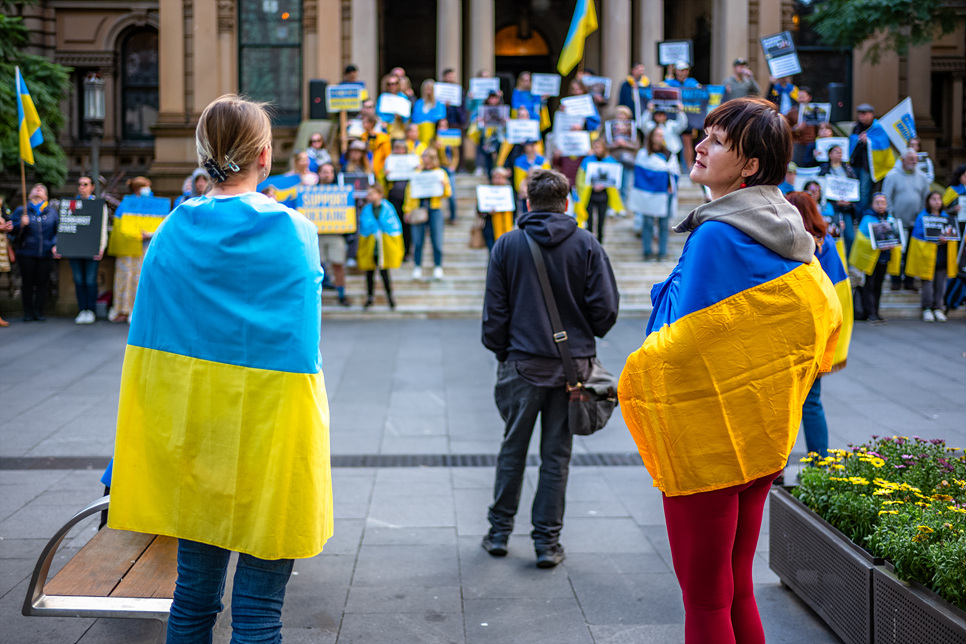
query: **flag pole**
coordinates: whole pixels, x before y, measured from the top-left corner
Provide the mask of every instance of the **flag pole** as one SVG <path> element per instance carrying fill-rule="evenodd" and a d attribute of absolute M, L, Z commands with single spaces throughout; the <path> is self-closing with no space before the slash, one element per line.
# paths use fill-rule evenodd
<path fill-rule="evenodd" d="M 24 161 L 22 157 L 20 160 L 21 179 L 22 197 L 23 215 L 28 215 L 27 204 L 27 197 L 25 179 L 25 170 Z"/>

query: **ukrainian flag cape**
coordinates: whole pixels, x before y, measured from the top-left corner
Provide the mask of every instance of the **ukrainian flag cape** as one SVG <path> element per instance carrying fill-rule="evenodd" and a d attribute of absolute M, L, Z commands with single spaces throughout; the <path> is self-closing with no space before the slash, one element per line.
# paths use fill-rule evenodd
<path fill-rule="evenodd" d="M 848 260 L 851 265 L 867 275 L 872 275 L 879 258 L 881 251 L 872 247 L 870 225 L 880 220 L 873 214 L 866 214 L 860 221 Z M 902 248 L 896 247 L 890 250 L 890 256 L 887 267 L 887 272 L 891 275 L 899 275 L 901 266 Z"/>
<path fill-rule="evenodd" d="M 652 289 L 653 310 L 642 347 L 630 355 L 620 378 L 618 395 L 622 414 L 654 483 L 669 497 L 732 487 L 783 469 L 798 433 L 804 400 L 817 374 L 830 370 L 843 316 L 833 286 L 815 257 L 808 263 L 779 256 L 730 224 L 712 220 L 699 224 L 687 241 L 679 262 L 667 280 Z"/>
<path fill-rule="evenodd" d="M 874 181 L 881 181 L 889 171 L 895 167 L 896 159 L 888 134 L 879 120 L 875 118 L 866 132 L 869 167 Z M 858 134 L 850 134 L 850 149 L 854 150 L 858 142 Z"/>
<path fill-rule="evenodd" d="M 514 162 L 513 175 L 513 187 L 516 193 L 520 192 L 523 184 L 529 172 L 533 168 L 539 168 L 550 169 L 550 165 L 545 158 L 538 154 L 532 163 L 528 160 L 525 154 L 521 154 Z"/>
<path fill-rule="evenodd" d="M 171 213 L 155 235 L 144 260 L 122 371 L 109 522 L 113 528 L 185 538 L 266 559 L 303 558 L 317 555 L 333 531 L 327 402 L 319 353 L 321 277 L 316 227 L 301 215 L 255 192 L 231 197 L 200 197 L 184 203 Z"/>
<path fill-rule="evenodd" d="M 906 276 L 915 277 L 929 281 L 934 280 L 936 268 L 938 253 L 944 251 L 947 255 L 947 277 L 951 279 L 957 276 L 957 269 L 958 243 L 954 241 L 948 241 L 941 247 L 938 242 L 924 240 L 924 224 L 923 219 L 927 214 L 925 209 L 918 214 L 913 227 L 906 263 L 905 272 Z M 948 216 L 951 225 L 956 226 L 956 220 L 955 216 Z"/>
<path fill-rule="evenodd" d="M 374 214 L 372 204 L 368 204 L 362 209 L 359 221 L 357 261 L 360 270 L 395 269 L 401 265 L 404 252 L 401 223 L 394 207 L 387 199 L 383 199 L 378 215 Z"/>
<path fill-rule="evenodd" d="M 588 155 L 583 159 L 577 172 L 575 185 L 579 199 L 575 205 L 575 214 L 579 225 L 583 228 L 589 216 L 587 209 L 594 186 L 586 181 L 587 166 L 592 162 L 620 164 L 610 155 L 600 159 L 593 155 Z M 609 207 L 616 212 L 622 212 L 624 208 L 619 189 L 609 186 L 605 191 Z"/>
<path fill-rule="evenodd" d="M 966 185 L 961 184 L 957 186 L 948 186 L 943 195 L 943 204 L 945 208 L 952 206 L 960 197 L 966 195 Z"/>
<path fill-rule="evenodd" d="M 839 247 L 836 239 L 827 233 L 821 247 L 817 250 L 816 255 L 822 268 L 832 283 L 842 310 L 842 325 L 833 359 L 831 371 L 837 371 L 845 367 L 854 323 L 854 313 L 852 293 L 852 289 L 846 266 Z"/>
<path fill-rule="evenodd" d="M 640 150 L 636 156 L 634 171 L 634 184 L 631 189 L 629 202 L 630 208 L 633 212 L 655 217 L 665 217 L 677 211 L 677 192 L 676 188 L 679 171 L 676 157 L 672 154 L 666 159 L 660 154 Z M 673 193 L 668 192 L 669 182 L 674 182 L 675 186 Z"/>

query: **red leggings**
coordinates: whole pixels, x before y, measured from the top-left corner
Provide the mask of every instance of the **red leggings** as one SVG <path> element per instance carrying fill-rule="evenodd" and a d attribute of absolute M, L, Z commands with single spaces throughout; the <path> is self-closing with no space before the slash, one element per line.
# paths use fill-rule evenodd
<path fill-rule="evenodd" d="M 685 642 L 691 644 L 765 644 L 765 639 L 753 591 L 752 565 L 760 530 L 763 508 L 771 483 L 777 477 L 777 472 L 748 483 L 715 491 L 684 496 L 664 497 L 664 510 L 675 572 L 682 590 L 686 613 L 685 624 Z"/>

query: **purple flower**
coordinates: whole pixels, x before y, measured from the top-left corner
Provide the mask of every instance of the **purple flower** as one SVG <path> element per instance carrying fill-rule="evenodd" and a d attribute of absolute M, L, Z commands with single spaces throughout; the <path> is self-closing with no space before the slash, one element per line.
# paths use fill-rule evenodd
<path fill-rule="evenodd" d="M 874 440 L 878 439 L 880 437 L 877 435 L 871 435 L 871 438 Z"/>
<path fill-rule="evenodd" d="M 903 465 L 895 465 L 894 468 L 897 469 L 903 469 L 907 466 Z"/>
<path fill-rule="evenodd" d="M 930 439 L 932 440 L 928 441 L 934 445 L 944 445 L 945 443 L 944 439 Z"/>
<path fill-rule="evenodd" d="M 881 455 L 878 453 L 874 451 L 869 451 L 868 454 L 872 456 L 879 457 L 881 458 Z"/>

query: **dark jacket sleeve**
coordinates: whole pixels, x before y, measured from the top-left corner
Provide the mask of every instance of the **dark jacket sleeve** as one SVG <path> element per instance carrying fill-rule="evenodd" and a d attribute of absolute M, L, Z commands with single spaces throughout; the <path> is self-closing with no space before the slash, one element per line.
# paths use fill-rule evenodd
<path fill-rule="evenodd" d="M 501 362 L 505 361 L 508 355 L 509 339 L 510 304 L 505 271 L 503 264 L 503 250 L 508 238 L 502 237 L 496 244 L 493 249 L 487 271 L 486 284 L 482 320 L 482 341 L 484 346 L 496 354 L 497 359 Z"/>
<path fill-rule="evenodd" d="M 604 337 L 616 322 L 619 309 L 619 293 L 617 283 L 608 256 L 598 241 L 594 239 L 588 256 L 587 279 L 584 303 L 588 321 L 596 337 Z"/>

